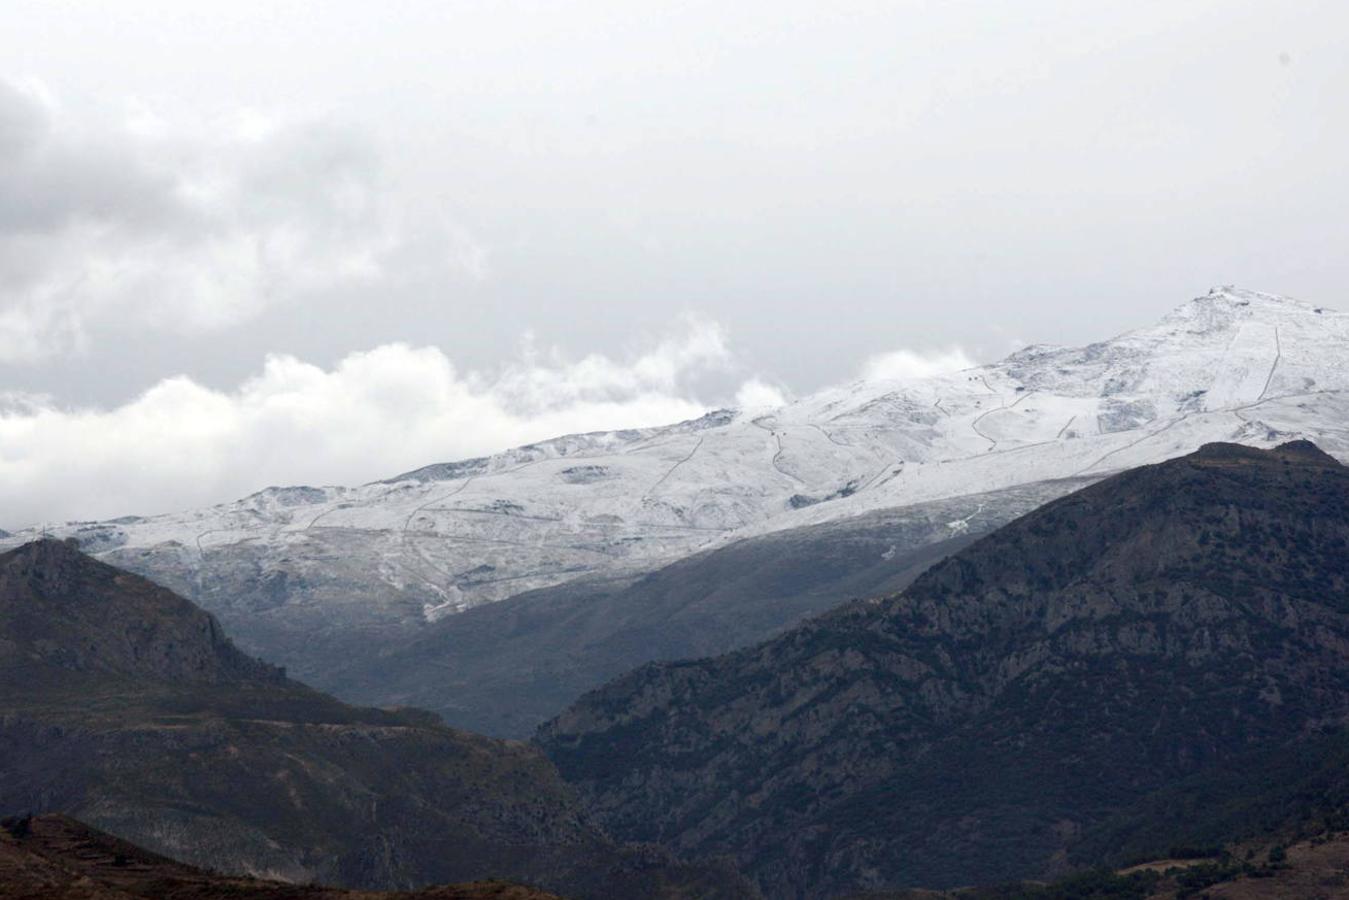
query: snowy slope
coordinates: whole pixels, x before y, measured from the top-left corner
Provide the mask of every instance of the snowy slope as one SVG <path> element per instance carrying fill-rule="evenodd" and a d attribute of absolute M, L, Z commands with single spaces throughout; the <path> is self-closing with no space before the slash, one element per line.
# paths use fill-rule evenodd
<path fill-rule="evenodd" d="M 718 412 L 670 427 L 565 437 L 478 460 L 442 464 L 362 487 L 272 488 L 230 504 L 169 515 L 61 525 L 54 534 L 79 537 L 86 549 L 167 582 L 235 623 L 248 619 L 300 635 L 317 628 L 401 628 L 585 574 L 640 570 L 737 537 L 832 521 L 876 510 L 1071 476 L 1091 476 L 1183 454 L 1208 441 L 1227 440 L 1265 446 L 1295 437 L 1308 437 L 1339 457 L 1349 457 L 1349 315 L 1275 296 L 1226 288 L 1189 302 L 1153 326 L 1081 348 L 1032 346 L 994 364 L 925 380 L 854 383 L 823 391 L 770 412 Z M 0 539 L 0 547 L 30 540 L 32 532 Z"/>

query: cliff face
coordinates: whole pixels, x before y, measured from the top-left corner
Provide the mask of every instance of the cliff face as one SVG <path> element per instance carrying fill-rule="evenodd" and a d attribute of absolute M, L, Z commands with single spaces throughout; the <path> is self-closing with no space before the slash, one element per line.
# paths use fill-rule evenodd
<path fill-rule="evenodd" d="M 550 763 L 533 747 L 447 729 L 426 713 L 353 708 L 286 678 L 281 671 L 238 652 L 212 618 L 167 590 L 86 557 L 70 544 L 46 540 L 0 556 L 0 816 L 62 811 L 175 860 L 229 872 L 383 889 L 497 877 L 547 885 L 579 897 L 680 896 L 685 889 L 721 896 L 742 896 L 744 884 L 727 872 L 682 866 L 661 850 L 620 848 L 590 825 Z"/>
<path fill-rule="evenodd" d="M 1063 868 L 1073 848 L 1098 846 L 1093 832 L 1175 787 L 1217 772 L 1251 774 L 1284 747 L 1317 745 L 1349 715 L 1349 471 L 1304 441 L 1269 451 L 1213 444 L 1188 457 L 1124 473 L 1041 508 L 936 565 L 899 596 L 849 605 L 758 647 L 712 660 L 645 667 L 587 696 L 540 731 L 539 742 L 612 832 L 694 853 L 726 848 L 774 896 L 824 896 L 847 889 L 915 885 L 939 887 L 1038 876 Z M 1168 819 L 1167 830 L 1199 828 L 1204 804 L 1196 804 L 1193 821 Z M 1134 835 L 1158 824 L 1157 812 L 1130 820 Z M 1252 784 L 1239 778 L 1222 789 L 1238 796 Z"/>

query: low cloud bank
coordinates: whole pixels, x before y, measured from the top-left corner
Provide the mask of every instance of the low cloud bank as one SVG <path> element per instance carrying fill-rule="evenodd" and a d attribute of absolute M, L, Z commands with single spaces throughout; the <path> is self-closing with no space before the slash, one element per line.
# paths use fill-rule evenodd
<path fill-rule="evenodd" d="M 688 319 L 680 331 L 625 359 L 597 354 L 574 360 L 529 348 L 513 363 L 494 373 L 460 371 L 439 348 L 391 344 L 349 355 L 328 370 L 289 356 L 270 356 L 258 374 L 229 391 L 214 390 L 183 376 L 165 379 L 129 403 L 109 409 L 70 409 L 42 397 L 11 395 L 0 398 L 0 505 L 9 528 L 42 522 L 154 513 L 230 500 L 271 484 L 358 484 L 435 462 L 470 457 L 568 433 L 665 424 L 699 416 L 710 407 L 696 398 L 692 383 L 701 375 L 735 368 L 722 329 L 713 323 Z M 781 398 L 761 381 L 749 379 L 739 393 L 758 402 Z"/>
<path fill-rule="evenodd" d="M 329 370 L 288 355 L 269 356 L 258 373 L 230 391 L 213 389 L 184 376 L 166 378 L 126 404 L 107 409 L 66 407 L 47 397 L 0 393 L 0 501 L 5 527 L 161 512 L 229 501 L 270 485 L 364 483 L 430 464 L 482 455 L 564 434 L 661 425 L 697 417 L 716 405 L 699 399 L 694 383 L 703 376 L 741 371 L 718 324 L 690 317 L 672 334 L 622 359 L 598 353 L 574 360 L 526 341 L 517 360 L 494 372 L 460 371 L 441 349 L 394 343 L 347 355 Z M 961 350 L 930 353 L 901 350 L 871 358 L 863 369 L 868 379 L 918 378 L 957 370 L 975 364 Z M 732 397 L 712 399 L 750 410 L 772 409 L 788 401 L 781 389 L 754 374 L 740 382 Z"/>

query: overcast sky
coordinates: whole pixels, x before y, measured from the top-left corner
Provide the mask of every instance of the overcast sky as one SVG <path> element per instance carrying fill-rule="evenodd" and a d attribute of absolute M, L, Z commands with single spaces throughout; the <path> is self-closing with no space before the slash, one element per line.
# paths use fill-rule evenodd
<path fill-rule="evenodd" d="M 1349 6 L 1341 2 L 735 2 L 209 2 L 6 0 L 0 10 L 0 524 L 151 512 L 228 499 L 271 483 L 359 482 L 560 432 L 670 421 L 722 403 L 766 404 L 866 373 L 916 371 L 996 358 L 1026 342 L 1084 343 L 1148 322 L 1214 284 L 1232 283 L 1341 306 L 1349 267 Z"/>

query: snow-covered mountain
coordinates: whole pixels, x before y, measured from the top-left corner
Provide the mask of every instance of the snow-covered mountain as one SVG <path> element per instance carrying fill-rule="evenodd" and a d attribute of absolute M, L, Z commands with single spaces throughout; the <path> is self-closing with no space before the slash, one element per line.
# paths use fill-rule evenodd
<path fill-rule="evenodd" d="M 356 634 L 397 634 L 458 611 L 585 575 L 639 571 L 733 539 L 853 517 L 867 512 L 1074 476 L 1092 476 L 1177 456 L 1212 440 L 1264 446 L 1303 436 L 1342 458 L 1349 457 L 1349 315 L 1268 294 L 1223 287 L 1185 304 L 1154 325 L 1085 347 L 1031 346 L 994 364 L 922 380 L 858 382 L 826 390 L 772 411 L 721 411 L 669 427 L 570 436 L 507 451 L 491 457 L 436 465 L 361 487 L 272 487 L 233 503 L 181 513 L 61 525 L 51 533 L 79 538 L 84 549 L 168 583 L 234 623 L 249 621 L 273 637 L 239 639 L 280 659 L 304 657 L 300 644 Z M 34 537 L 23 531 L 0 541 L 6 547 Z"/>

